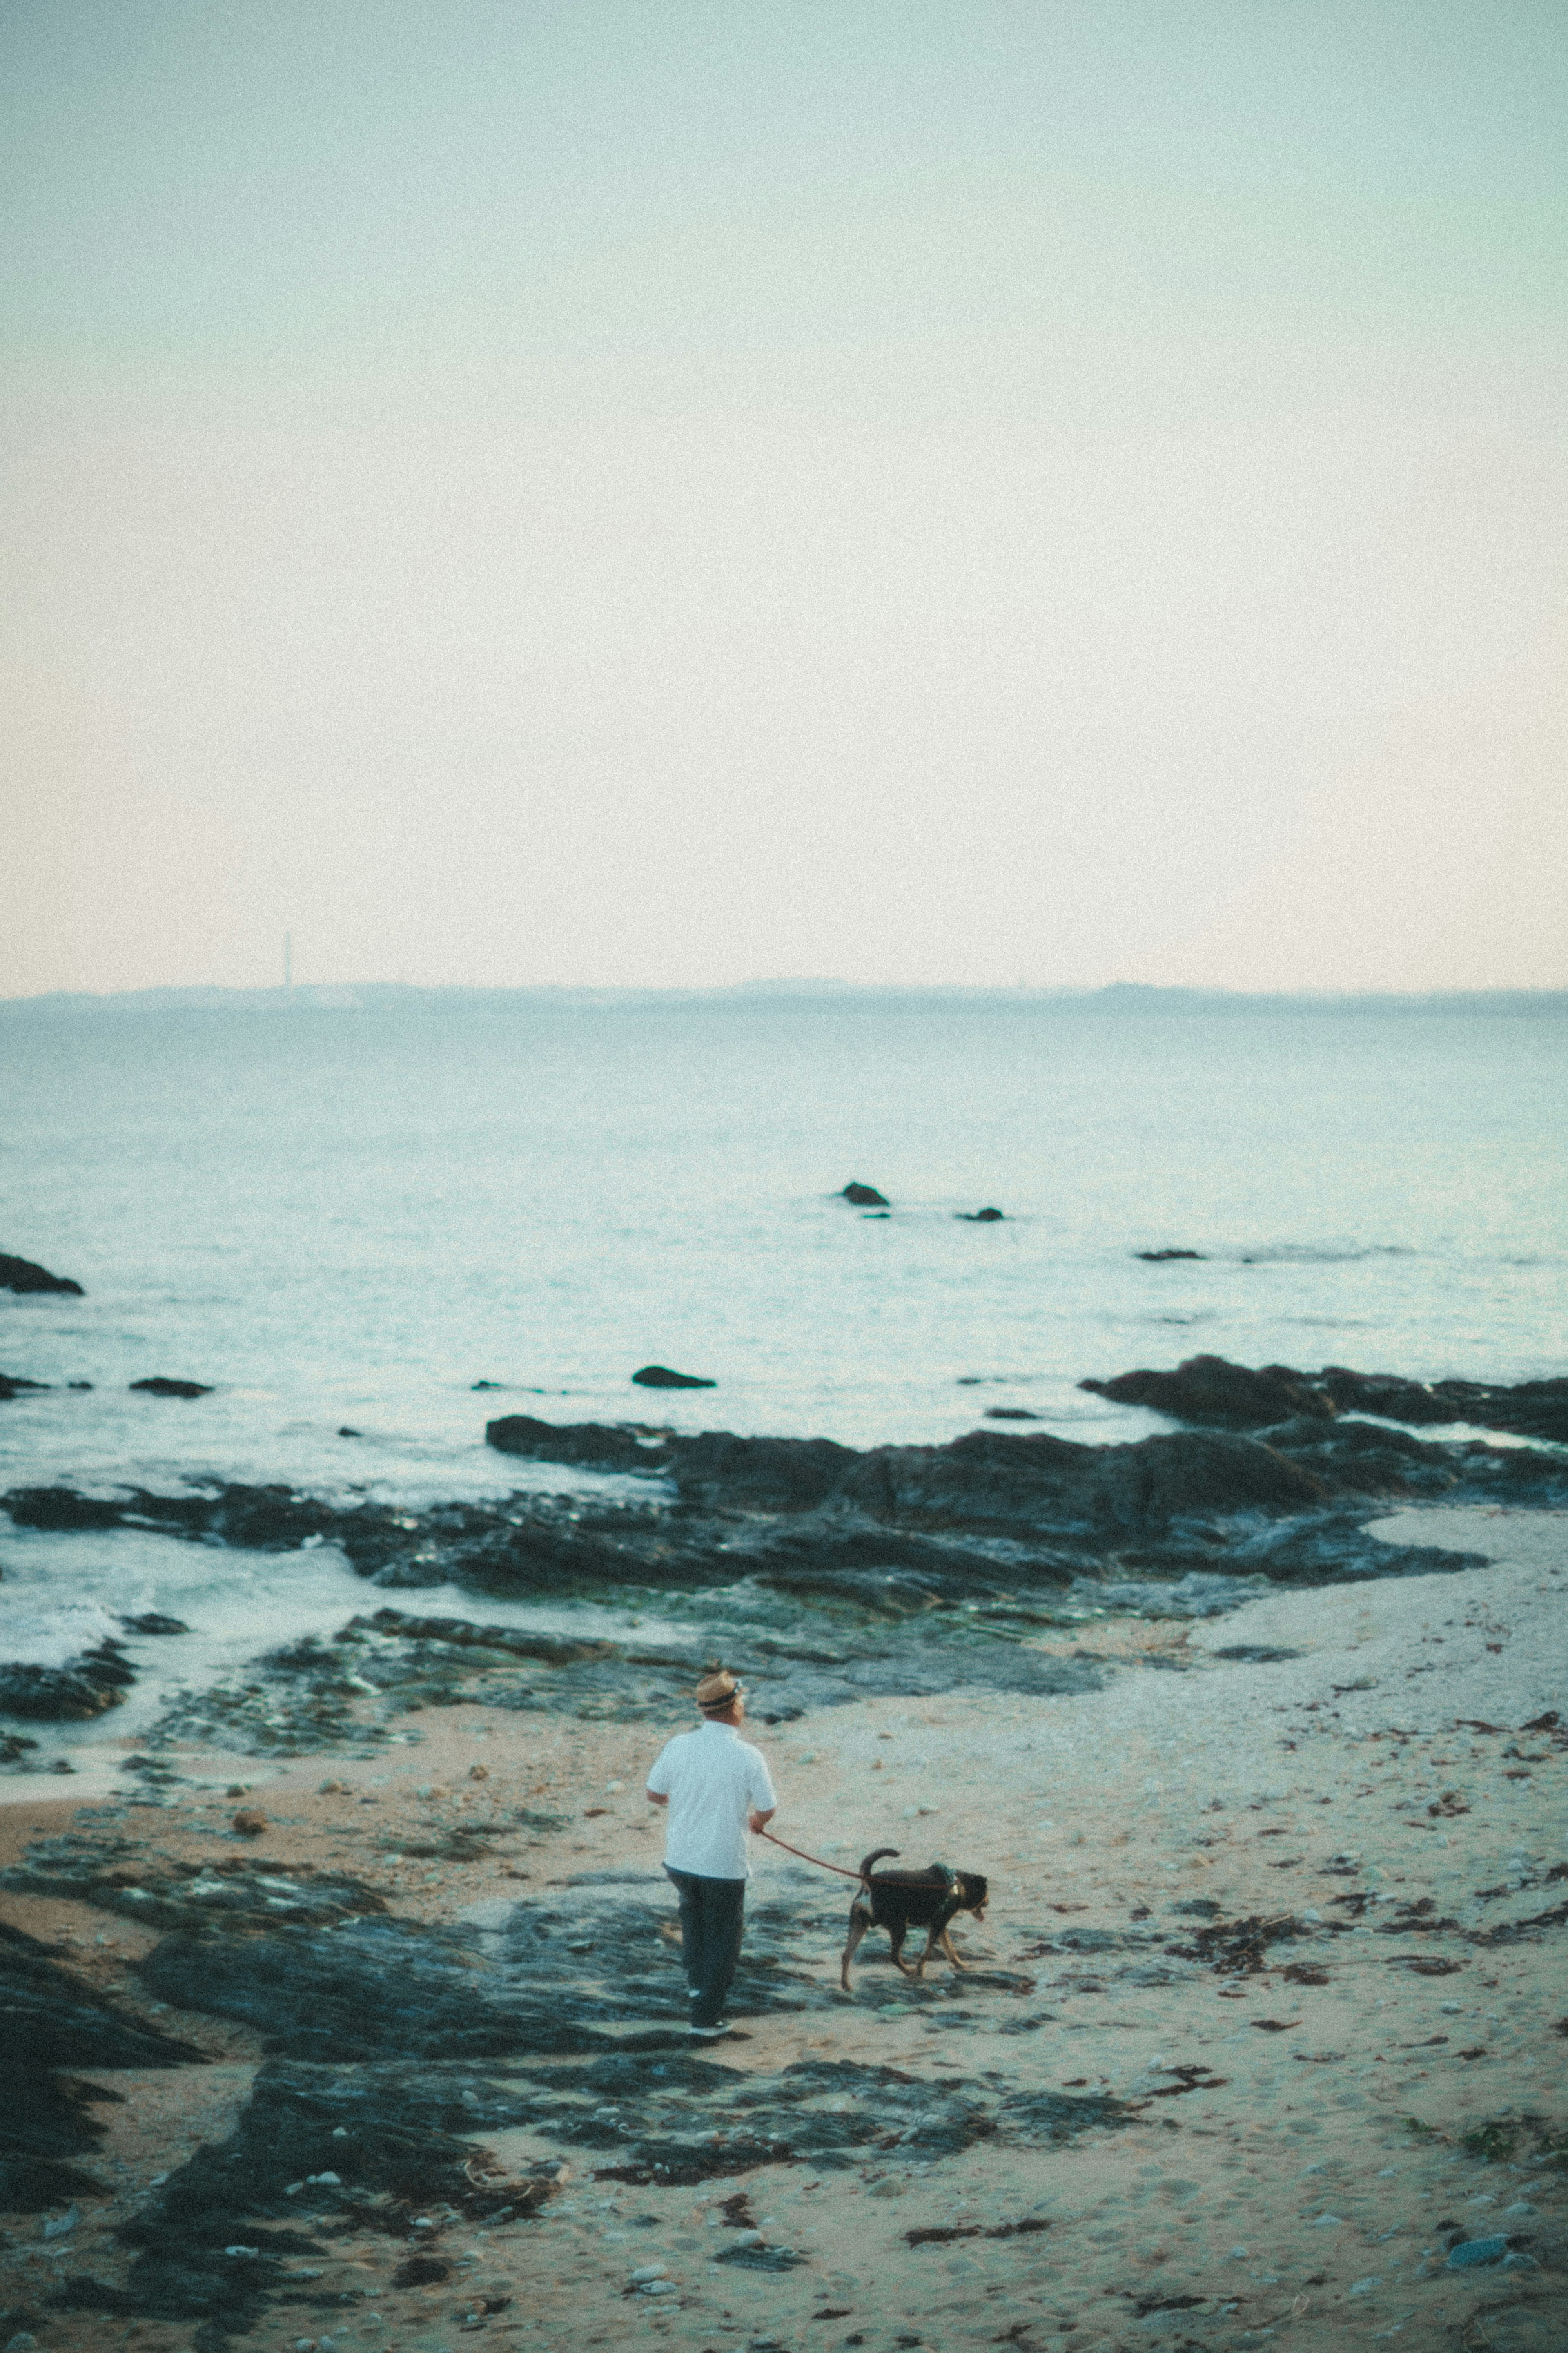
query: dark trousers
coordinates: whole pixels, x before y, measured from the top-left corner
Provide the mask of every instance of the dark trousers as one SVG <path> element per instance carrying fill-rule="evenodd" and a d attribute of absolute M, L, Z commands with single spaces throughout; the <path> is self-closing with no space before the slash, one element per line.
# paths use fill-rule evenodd
<path fill-rule="evenodd" d="M 691 1995 L 690 2023 L 699 2026 L 717 2025 L 738 1964 L 742 1937 L 745 1882 L 689 1873 L 665 1866 L 679 1897 L 685 1972 Z"/>

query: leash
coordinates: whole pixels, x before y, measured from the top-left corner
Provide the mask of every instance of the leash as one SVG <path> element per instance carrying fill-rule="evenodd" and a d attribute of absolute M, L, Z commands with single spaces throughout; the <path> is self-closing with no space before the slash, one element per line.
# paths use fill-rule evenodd
<path fill-rule="evenodd" d="M 795 1848 L 764 1829 L 756 1834 L 799 1858 L 832 1873 L 858 1881 L 861 1875 L 858 1872 L 847 1870 Z"/>

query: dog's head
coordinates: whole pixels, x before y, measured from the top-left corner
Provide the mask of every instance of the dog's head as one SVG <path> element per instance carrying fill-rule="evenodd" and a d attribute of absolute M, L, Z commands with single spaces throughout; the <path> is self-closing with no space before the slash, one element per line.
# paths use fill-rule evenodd
<path fill-rule="evenodd" d="M 953 1892 L 959 1898 L 959 1908 L 969 1911 L 978 1919 L 984 1918 L 988 1897 L 988 1882 L 984 1876 L 970 1873 L 955 1873 L 956 1883 Z"/>

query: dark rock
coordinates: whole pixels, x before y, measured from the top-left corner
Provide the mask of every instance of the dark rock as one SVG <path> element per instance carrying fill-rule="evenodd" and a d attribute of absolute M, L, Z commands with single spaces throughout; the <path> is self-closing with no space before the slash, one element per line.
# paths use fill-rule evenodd
<path fill-rule="evenodd" d="M 77 1379 L 69 1382 L 67 1386 L 71 1391 L 91 1391 L 94 1385 L 89 1381 L 83 1379 Z"/>
<path fill-rule="evenodd" d="M 5 1508 L 16 1525 L 55 1531 L 110 1528 L 122 1525 L 125 1510 L 123 1504 L 86 1496 L 64 1487 L 15 1489 L 4 1497 Z"/>
<path fill-rule="evenodd" d="M 668 1463 L 683 1499 L 723 1507 L 792 1513 L 813 1509 L 842 1490 L 844 1478 L 860 1459 L 854 1450 L 825 1439 L 746 1438 L 721 1431 L 669 1440 L 668 1446 Z"/>
<path fill-rule="evenodd" d="M 175 1636 L 190 1632 L 188 1625 L 175 1618 L 156 1612 L 145 1612 L 136 1616 L 121 1616 L 120 1622 L 130 1632 L 144 1636 Z"/>
<path fill-rule="evenodd" d="M 0 1663 L 0 1715 L 37 1721 L 87 1721 L 121 1702 L 122 1687 L 134 1682 L 133 1672 L 114 1655 L 117 1646 L 106 1643 L 68 1666 L 57 1668 L 21 1662 Z"/>
<path fill-rule="evenodd" d="M 129 1384 L 131 1390 L 168 1398 L 193 1398 L 211 1392 L 211 1386 L 167 1377 L 151 1377 Z"/>
<path fill-rule="evenodd" d="M 988 1223 L 1005 1221 L 1005 1213 L 994 1206 L 987 1206 L 973 1213 L 955 1213 L 958 1221 Z"/>
<path fill-rule="evenodd" d="M 1308 1510 L 1326 1501 L 1332 1491 L 1325 1482 L 1258 1442 L 1227 1434 L 1187 1432 L 1121 1447 L 1090 1447 L 1045 1435 L 1011 1437 L 978 1430 L 943 1448 L 884 1448 L 862 1456 L 835 1491 L 840 1499 L 883 1516 L 919 1516 L 1001 1532 L 1156 1533 L 1182 1517 L 1255 1511 L 1280 1514 Z"/>
<path fill-rule="evenodd" d="M 406 2259 L 393 2274 L 393 2286 L 403 2289 L 442 2283 L 450 2277 L 451 2264 L 440 2257 L 416 2254 Z"/>
<path fill-rule="evenodd" d="M 0 2211 L 35 2213 L 76 2196 L 100 2196 L 107 2193 L 76 2161 L 89 2155 L 104 2132 L 90 2111 L 121 2096 L 96 2084 L 74 2080 L 83 2072 L 171 2067 L 201 2059 L 197 2050 L 126 2018 L 111 2000 L 92 1991 L 62 1968 L 58 1953 L 15 1927 L 0 1923 L 0 2077 L 7 2094 L 0 2107 Z"/>
<path fill-rule="evenodd" d="M 363 1627 L 413 1640 L 443 1642 L 460 1650 L 481 1650 L 502 1656 L 532 1660 L 560 1665 L 617 1656 L 617 1645 L 608 1641 L 568 1637 L 496 1626 L 482 1626 L 454 1619 L 418 1617 L 384 1608 L 368 1619 L 351 1620 L 349 1630 Z"/>
<path fill-rule="evenodd" d="M 996 1407 L 984 1409 L 984 1418 L 998 1420 L 1029 1422 L 1037 1421 L 1042 1418 L 1029 1409 L 1019 1408 Z"/>
<path fill-rule="evenodd" d="M 1286 1366 L 1268 1366 L 1258 1372 L 1206 1354 L 1184 1361 L 1173 1373 L 1140 1369 L 1105 1381 L 1090 1378 L 1080 1381 L 1079 1388 L 1126 1404 L 1144 1406 L 1190 1424 L 1237 1430 L 1260 1429 L 1299 1419 L 1332 1419 L 1336 1409 L 1333 1400 Z"/>
<path fill-rule="evenodd" d="M 25 1377 L 0 1375 L 0 1401 L 7 1401 L 25 1392 L 46 1390 L 52 1385 L 34 1380 Z"/>
<path fill-rule="evenodd" d="M 343 1425 L 339 1427 L 337 1434 L 340 1438 L 357 1439 L 363 1434 L 357 1429 L 352 1426 Z"/>
<path fill-rule="evenodd" d="M 18 1257 L 0 1253 L 0 1289 L 8 1289 L 16 1293 L 55 1293 L 79 1296 L 83 1295 L 82 1287 L 73 1280 L 55 1275 L 41 1266 Z"/>
<path fill-rule="evenodd" d="M 500 1389 L 504 1385 L 492 1380 L 481 1378 L 469 1385 L 473 1392 L 493 1391 Z"/>
<path fill-rule="evenodd" d="M 1158 1263 L 1180 1261 L 1206 1261 L 1206 1255 L 1189 1249 L 1177 1248 L 1137 1251 L 1134 1256 L 1144 1262 Z"/>
<path fill-rule="evenodd" d="M 650 1365 L 638 1369 L 631 1377 L 634 1385 L 648 1388 L 669 1389 L 713 1388 L 718 1385 L 714 1379 L 684 1374 L 658 1365 Z"/>
<path fill-rule="evenodd" d="M 1255 1371 L 1206 1355 L 1185 1361 L 1174 1373 L 1140 1370 L 1106 1381 L 1085 1379 L 1079 1387 L 1124 1403 L 1144 1405 L 1192 1424 L 1250 1429 L 1352 1413 L 1418 1427 L 1465 1422 L 1552 1443 L 1568 1443 L 1568 1378 L 1542 1379 L 1508 1386 L 1448 1379 L 1427 1384 L 1388 1374 L 1364 1374 L 1331 1365 L 1315 1375 L 1276 1364 Z"/>
<path fill-rule="evenodd" d="M 1342 1366 L 1327 1366 L 1314 1378 L 1341 1410 L 1372 1414 L 1416 1426 L 1460 1421 L 1556 1443 L 1568 1443 L 1568 1377 L 1541 1379 L 1508 1386 L 1449 1379 L 1425 1384 L 1385 1374 L 1361 1374 Z"/>
<path fill-rule="evenodd" d="M 651 1432 L 637 1425 L 554 1425 L 527 1415 L 510 1415 L 486 1423 L 486 1443 L 502 1452 L 605 1472 L 657 1472 L 665 1468 L 665 1432 Z"/>
<path fill-rule="evenodd" d="M 889 1206 L 886 1196 L 874 1187 L 857 1181 L 852 1181 L 842 1187 L 841 1198 L 856 1207 L 885 1208 Z"/>

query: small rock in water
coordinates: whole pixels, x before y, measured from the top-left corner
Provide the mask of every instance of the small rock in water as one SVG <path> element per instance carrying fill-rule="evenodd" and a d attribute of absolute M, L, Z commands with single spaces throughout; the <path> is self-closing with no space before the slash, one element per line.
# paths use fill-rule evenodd
<path fill-rule="evenodd" d="M 131 1390 L 166 1398 L 193 1398 L 211 1393 L 211 1386 L 185 1379 L 164 1377 L 153 1377 L 135 1381 L 129 1385 Z"/>
<path fill-rule="evenodd" d="M 51 1292 L 82 1296 L 82 1286 L 72 1279 L 58 1277 L 40 1265 L 9 1254 L 0 1253 L 0 1288 L 21 1293 Z"/>
<path fill-rule="evenodd" d="M 648 1365 L 636 1371 L 631 1377 L 634 1385 L 659 1388 L 713 1388 L 718 1385 L 715 1379 L 685 1374 L 659 1365 Z"/>
<path fill-rule="evenodd" d="M 353 1426 L 343 1425 L 339 1427 L 337 1434 L 340 1438 L 355 1439 L 362 1437 L 363 1432 Z"/>
<path fill-rule="evenodd" d="M 851 1181 L 843 1187 L 840 1197 L 854 1206 L 864 1208 L 888 1208 L 888 1198 L 876 1187 L 858 1181 Z"/>
<path fill-rule="evenodd" d="M 987 1206 L 973 1213 L 955 1213 L 958 1221 L 988 1223 L 1005 1221 L 1005 1213 L 994 1206 Z"/>
<path fill-rule="evenodd" d="M 147 1636 L 171 1636 L 185 1634 L 190 1630 L 188 1625 L 176 1618 L 153 1611 L 148 1611 L 138 1615 L 127 1616 L 122 1615 L 120 1621 L 127 1631 Z"/>
<path fill-rule="evenodd" d="M 1001 1407 L 985 1409 L 985 1418 L 1007 1421 L 1037 1421 L 1041 1417 L 1027 1409 Z"/>
<path fill-rule="evenodd" d="M 268 1820 L 264 1811 L 254 1808 L 242 1808 L 233 1816 L 232 1828 L 237 1834 L 247 1837 L 255 1837 L 265 1833 L 268 1827 Z"/>

